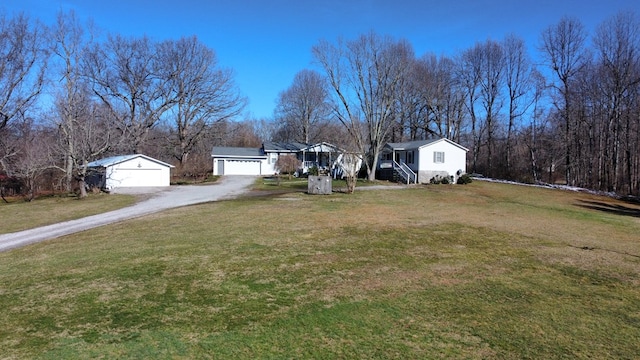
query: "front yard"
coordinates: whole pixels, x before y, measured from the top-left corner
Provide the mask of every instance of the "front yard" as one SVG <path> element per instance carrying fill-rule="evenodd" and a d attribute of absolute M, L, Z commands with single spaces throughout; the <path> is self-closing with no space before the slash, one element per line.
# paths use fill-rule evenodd
<path fill-rule="evenodd" d="M 319 358 L 370 358 L 393 359 L 455 358 L 474 359 L 635 358 L 640 351 L 640 221 L 637 205 L 585 194 L 478 182 L 465 186 L 433 185 L 401 190 L 378 190 L 310 197 L 301 191 L 266 197 L 254 197 L 181 208 L 0 254 L 0 346 L 3 358 L 172 358 Z"/>

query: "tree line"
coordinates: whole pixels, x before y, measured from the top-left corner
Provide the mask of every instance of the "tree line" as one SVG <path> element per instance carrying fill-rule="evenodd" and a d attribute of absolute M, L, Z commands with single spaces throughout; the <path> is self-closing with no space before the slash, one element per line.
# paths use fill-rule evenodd
<path fill-rule="evenodd" d="M 591 36 L 578 19 L 566 17 L 542 31 L 535 54 L 530 54 L 524 40 L 512 33 L 503 39 L 482 41 L 453 55 L 415 54 L 410 42 L 370 32 L 353 39 L 321 40 L 312 49 L 315 68 L 298 71 L 289 87 L 279 94 L 272 119 L 241 119 L 246 100 L 234 84 L 233 71 L 219 66 L 215 52 L 193 36 L 159 41 L 145 37 L 126 37 L 116 34 L 103 35 L 89 23 L 83 25 L 72 12 L 58 14 L 55 24 L 46 25 L 23 14 L 0 16 L 0 185 L 4 193 L 14 186 L 31 195 L 41 189 L 78 190 L 83 197 L 87 162 L 110 155 L 141 152 L 176 165 L 178 177 L 205 177 L 211 170 L 210 152 L 213 145 L 260 147 L 261 141 L 327 141 L 364 156 L 367 177 L 375 179 L 378 157 L 385 143 L 444 137 L 468 147 L 468 171 L 486 176 L 528 182 L 555 182 L 624 194 L 640 195 L 640 25 L 634 13 L 621 13 L 602 22 Z"/>
<path fill-rule="evenodd" d="M 566 17 L 541 32 L 535 63 L 522 38 L 511 34 L 502 39 L 481 41 L 453 56 L 424 55 L 417 58 L 409 42 L 370 32 L 352 40 L 321 41 L 311 49 L 320 71 L 305 70 L 296 76 L 293 85 L 279 96 L 276 116 L 281 130 L 274 135 L 284 138 L 307 139 L 310 134 L 319 134 L 324 124 L 338 122 L 346 133 L 346 142 L 357 151 L 366 155 L 367 176 L 373 180 L 379 153 L 385 143 L 444 137 L 468 147 L 468 168 L 470 172 L 498 178 L 527 182 L 565 183 L 569 185 L 622 194 L 640 195 L 640 23 L 634 13 L 618 13 L 602 22 L 590 37 L 579 19 Z"/>
<path fill-rule="evenodd" d="M 41 188 L 59 188 L 65 191 L 79 190 L 81 198 L 86 195 L 85 179 L 89 162 L 109 155 L 145 153 L 176 164 L 180 173 L 201 175 L 210 157 L 210 143 L 223 133 L 227 139 L 237 135 L 240 143 L 253 133 L 230 121 L 240 114 L 246 102 L 234 84 L 232 70 L 219 67 L 215 52 L 193 36 L 172 40 L 155 41 L 147 37 L 129 38 L 116 34 L 100 37 L 97 30 L 89 24 L 82 24 L 72 12 L 58 14 L 56 22 L 48 26 L 23 14 L 10 17 L 3 13 L 0 19 L 0 168 L 5 180 L 19 179 L 20 191 L 32 197 Z M 248 139 L 254 145 L 259 139 Z"/>

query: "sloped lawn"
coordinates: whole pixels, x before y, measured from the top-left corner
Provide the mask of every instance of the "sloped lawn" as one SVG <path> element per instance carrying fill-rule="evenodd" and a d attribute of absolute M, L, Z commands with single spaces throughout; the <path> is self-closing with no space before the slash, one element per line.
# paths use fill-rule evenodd
<path fill-rule="evenodd" d="M 315 197 L 298 192 L 185 207 L 0 254 L 0 357 L 60 359 L 129 358 L 177 359 L 200 358 L 224 359 L 287 358 L 346 359 L 361 358 L 400 359 L 450 358 L 473 359 L 635 358 L 640 352 L 640 224 L 637 205 L 576 193 L 476 182 L 466 186 L 436 185 L 400 190 L 375 190 Z"/>
<path fill-rule="evenodd" d="M 101 193 L 99 194 L 91 194 L 88 198 L 80 199 L 74 196 L 68 196 L 62 195 L 37 198 L 30 202 L 19 199 L 13 199 L 8 203 L 0 202 L 0 234 L 9 233 L 76 219 L 114 210 L 134 204 L 135 198 L 129 195 L 110 195 Z"/>

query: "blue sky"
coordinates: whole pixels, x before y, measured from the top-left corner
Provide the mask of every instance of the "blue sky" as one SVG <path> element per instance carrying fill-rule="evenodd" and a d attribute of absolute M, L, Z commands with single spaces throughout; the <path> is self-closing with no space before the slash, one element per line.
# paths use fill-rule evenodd
<path fill-rule="evenodd" d="M 314 68 L 310 48 L 321 39 L 334 40 L 341 36 L 349 40 L 372 30 L 379 34 L 407 39 L 413 46 L 418 57 L 428 52 L 452 56 L 478 42 L 488 39 L 501 40 L 506 34 L 513 33 L 523 38 L 533 53 L 536 49 L 541 31 L 565 15 L 579 18 L 590 33 L 602 21 L 620 11 L 633 10 L 640 17 L 640 2 L 636 0 L 432 0 L 236 0 L 181 0 L 1 0 L 0 9 L 10 13 L 22 11 L 51 25 L 57 11 L 73 9 L 81 19 L 92 19 L 103 31 L 130 36 L 148 36 L 155 40 L 176 39 L 185 36 L 195 35 L 204 43 L 216 51 L 221 66 L 234 69 L 237 86 L 249 100 L 246 116 L 254 118 L 268 118 L 272 116 L 278 93 L 290 86 L 296 72 L 306 68 Z"/>

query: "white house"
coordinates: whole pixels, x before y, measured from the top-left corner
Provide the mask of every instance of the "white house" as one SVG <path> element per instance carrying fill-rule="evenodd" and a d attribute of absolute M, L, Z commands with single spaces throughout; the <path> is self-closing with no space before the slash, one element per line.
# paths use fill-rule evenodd
<path fill-rule="evenodd" d="M 280 156 L 293 155 L 300 161 L 301 166 L 297 174 L 305 174 L 314 166 L 321 170 L 329 171 L 334 169 L 339 156 L 343 152 L 338 147 L 324 142 L 313 144 L 309 144 L 294 142 L 285 143 L 277 142 L 265 142 L 261 148 L 233 147 L 213 147 L 212 151 L 213 167 L 213 175 L 272 175 L 278 173 L 276 162 Z"/>
<path fill-rule="evenodd" d="M 466 155 L 468 149 L 448 139 L 440 138 L 435 139 L 395 143 L 388 143 L 384 146 L 379 163 L 380 178 L 388 178 L 396 174 L 404 181 L 408 183 L 429 183 L 433 177 L 446 177 L 455 183 L 459 176 L 466 173 Z"/>
<path fill-rule="evenodd" d="M 109 191 L 118 187 L 145 187 L 170 186 L 170 170 L 174 166 L 141 154 L 130 155 L 114 156 L 91 162 L 88 164 L 89 174 L 87 181 L 89 183 Z"/>

